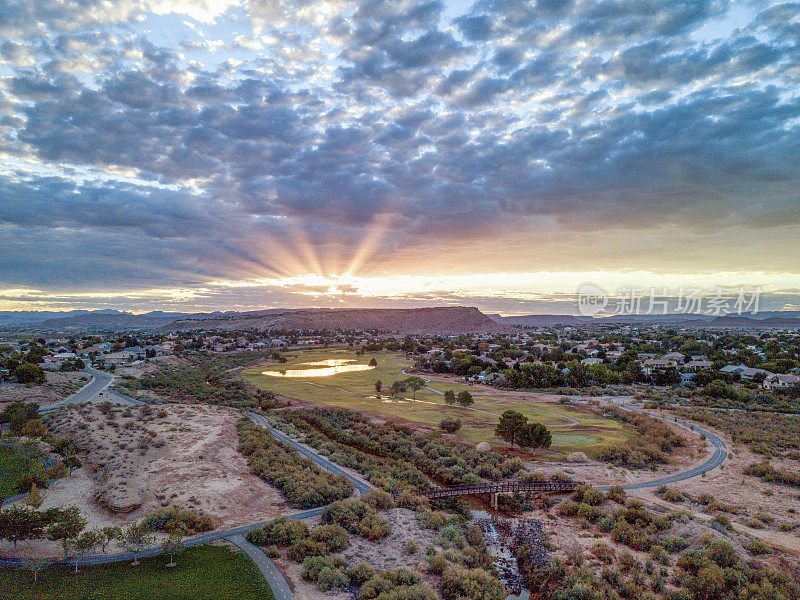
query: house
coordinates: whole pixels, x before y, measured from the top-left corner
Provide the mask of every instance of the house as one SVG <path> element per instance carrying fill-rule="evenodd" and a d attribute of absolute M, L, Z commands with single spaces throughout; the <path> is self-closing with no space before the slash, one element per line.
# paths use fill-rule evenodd
<path fill-rule="evenodd" d="M 751 381 L 755 378 L 761 375 L 767 376 L 771 374 L 767 371 L 763 369 L 753 368 L 747 368 L 740 372 L 740 375 L 743 380 Z"/>
<path fill-rule="evenodd" d="M 643 362 L 642 367 L 643 373 L 649 376 L 655 371 L 672 367 L 676 367 L 676 363 L 674 360 L 660 359 L 648 359 Z"/>
<path fill-rule="evenodd" d="M 706 360 L 691 360 L 683 365 L 684 368 L 695 371 L 700 370 L 708 370 L 713 366 L 713 362 Z"/>
<path fill-rule="evenodd" d="M 799 385 L 800 383 L 800 377 L 790 374 L 769 374 L 764 380 L 761 385 L 762 388 L 768 390 L 780 388 L 786 388 Z"/>
<path fill-rule="evenodd" d="M 599 358 L 586 358 L 582 360 L 581 359 L 581 363 L 585 365 L 592 365 L 601 364 L 603 363 L 603 359 Z"/>
<path fill-rule="evenodd" d="M 53 356 L 44 356 L 41 363 L 38 364 L 43 370 L 52 371 L 59 371 L 62 364 L 61 360 Z"/>
<path fill-rule="evenodd" d="M 747 367 L 744 365 L 727 365 L 719 371 L 730 374 L 741 374 Z"/>
<path fill-rule="evenodd" d="M 664 359 L 669 360 L 675 361 L 679 363 L 683 363 L 685 359 L 684 354 L 679 352 L 673 352 L 667 353 L 664 357 Z"/>

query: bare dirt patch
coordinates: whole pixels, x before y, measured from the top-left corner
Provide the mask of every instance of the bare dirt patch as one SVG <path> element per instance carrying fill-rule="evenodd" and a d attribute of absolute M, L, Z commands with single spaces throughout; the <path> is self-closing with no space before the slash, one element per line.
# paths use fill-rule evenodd
<path fill-rule="evenodd" d="M 40 385 L 30 385 L 4 382 L 0 384 L 0 404 L 17 401 L 45 405 L 60 401 L 69 396 L 90 381 L 89 377 L 81 372 L 45 372 L 46 382 Z"/>
<path fill-rule="evenodd" d="M 273 517 L 291 510 L 278 491 L 250 473 L 246 459 L 238 451 L 238 436 L 235 425 L 239 417 L 235 411 L 220 407 L 172 404 L 138 407 L 109 406 L 100 404 L 64 408 L 53 418 L 53 426 L 60 434 L 74 437 L 82 451 L 82 459 L 93 481 L 92 499 L 110 514 L 124 514 L 131 521 L 152 510 L 173 505 L 212 515 L 217 526 L 236 525 Z"/>

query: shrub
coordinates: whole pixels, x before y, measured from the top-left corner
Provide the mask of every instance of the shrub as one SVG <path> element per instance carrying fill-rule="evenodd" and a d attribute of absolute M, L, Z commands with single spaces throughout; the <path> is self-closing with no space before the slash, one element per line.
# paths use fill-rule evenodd
<path fill-rule="evenodd" d="M 592 546 L 591 551 L 596 558 L 602 562 L 610 564 L 614 561 L 616 554 L 613 548 L 605 544 L 601 543 L 597 543 Z"/>
<path fill-rule="evenodd" d="M 394 498 L 387 492 L 380 490 L 374 490 L 361 498 L 374 508 L 380 510 L 386 510 L 395 508 Z"/>
<path fill-rule="evenodd" d="M 663 493 L 661 497 L 665 500 L 676 503 L 683 502 L 686 498 L 686 493 L 670 488 L 666 488 Z"/>
<path fill-rule="evenodd" d="M 427 562 L 428 562 L 427 569 L 431 574 L 441 575 L 447 567 L 447 562 L 445 558 L 442 554 L 437 553 L 432 556 L 428 557 Z"/>
<path fill-rule="evenodd" d="M 712 524 L 715 524 L 723 529 L 728 530 L 733 530 L 732 524 L 729 518 L 722 514 L 717 514 L 711 520 Z"/>
<path fill-rule="evenodd" d="M 303 458 L 289 446 L 278 442 L 265 430 L 245 420 L 240 420 L 238 427 L 240 438 L 240 451 L 246 456 L 254 473 L 280 490 L 292 504 L 301 508 L 309 508 L 326 505 L 333 501 L 351 496 L 353 488 L 349 481 L 343 476 L 330 473 L 325 471 L 308 459 Z"/>
<path fill-rule="evenodd" d="M 744 473 L 748 475 L 756 476 L 767 482 L 772 482 L 796 487 L 800 487 L 800 473 L 796 473 L 773 467 L 768 461 L 758 463 L 754 463 L 745 468 Z"/>
<path fill-rule="evenodd" d="M 281 517 L 263 526 L 263 528 L 254 530 L 247 534 L 247 540 L 251 543 L 260 546 L 274 545 L 286 547 L 297 541 L 307 538 L 309 534 L 309 528 L 304 522 L 297 520 L 289 520 L 284 517 Z"/>
<path fill-rule="evenodd" d="M 375 569 L 368 563 L 362 560 L 347 569 L 346 573 L 351 583 L 357 585 L 361 585 L 375 575 Z"/>
<path fill-rule="evenodd" d="M 320 572 L 317 579 L 317 585 L 320 590 L 324 592 L 330 591 L 336 589 L 345 589 L 349 586 L 350 582 L 347 574 L 340 569 L 335 569 L 325 566 Z"/>
<path fill-rule="evenodd" d="M 321 516 L 322 523 L 337 523 L 350 532 L 371 540 L 381 539 L 391 533 L 391 526 L 385 518 L 377 514 L 374 508 L 368 503 L 356 498 L 350 498 L 335 502 L 325 507 Z"/>
<path fill-rule="evenodd" d="M 673 553 L 678 552 L 687 548 L 689 544 L 683 537 L 674 535 L 668 535 L 660 538 L 659 541 L 659 546 L 664 548 L 668 552 Z"/>
<path fill-rule="evenodd" d="M 460 430 L 462 424 L 460 420 L 458 419 L 445 418 L 440 422 L 439 426 L 442 431 L 452 434 Z"/>
<path fill-rule="evenodd" d="M 187 533 L 191 535 L 202 532 L 214 530 L 214 525 L 213 520 L 210 516 L 198 514 L 187 510 L 182 510 L 175 507 L 170 507 L 165 509 L 152 512 L 145 516 L 142 524 L 149 531 L 167 533 L 177 528 L 183 527 Z"/>
<path fill-rule="evenodd" d="M 771 551 L 769 546 L 763 540 L 756 538 L 755 538 L 747 544 L 745 547 L 748 553 L 755 556 L 767 554 Z"/>
<path fill-rule="evenodd" d="M 445 600 L 461 600 L 465 598 L 472 600 L 503 600 L 508 594 L 501 583 L 485 569 L 465 569 L 458 567 L 452 567 L 444 571 L 442 578 L 442 595 Z"/>

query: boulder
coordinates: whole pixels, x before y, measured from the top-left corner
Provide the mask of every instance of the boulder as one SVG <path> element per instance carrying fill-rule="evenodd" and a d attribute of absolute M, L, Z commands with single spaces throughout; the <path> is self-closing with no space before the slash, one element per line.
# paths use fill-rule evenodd
<path fill-rule="evenodd" d="M 491 447 L 489 443 L 484 441 L 485 442 L 481 442 L 476 446 L 476 450 L 483 453 L 487 453 L 491 451 Z"/>

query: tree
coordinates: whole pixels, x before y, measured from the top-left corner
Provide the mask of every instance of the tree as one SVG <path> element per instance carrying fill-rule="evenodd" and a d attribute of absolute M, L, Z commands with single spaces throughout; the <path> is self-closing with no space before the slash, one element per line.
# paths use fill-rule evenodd
<path fill-rule="evenodd" d="M 403 392 L 405 392 L 407 388 L 405 381 L 396 381 L 391 384 L 389 390 L 392 397 L 396 396 Z"/>
<path fill-rule="evenodd" d="M 40 384 L 45 382 L 45 374 L 42 368 L 35 364 L 25 362 L 15 368 L 12 374 L 19 383 L 35 383 Z"/>
<path fill-rule="evenodd" d="M 446 403 L 451 405 L 456 403 L 456 398 L 455 393 L 451 390 L 447 390 L 444 394 L 444 399 Z"/>
<path fill-rule="evenodd" d="M 12 434 L 19 434 L 26 422 L 32 419 L 38 418 L 38 406 L 34 403 L 24 403 L 16 401 L 5 407 L 0 415 L 0 423 L 9 423 L 9 429 Z"/>
<path fill-rule="evenodd" d="M 425 386 L 425 380 L 419 377 L 413 376 L 406 379 L 406 383 L 408 387 L 412 389 L 413 395 L 413 399 L 415 399 L 415 392 L 421 389 Z"/>
<path fill-rule="evenodd" d="M 182 524 L 177 524 L 171 528 L 167 538 L 165 540 L 162 545 L 164 552 L 170 554 L 170 562 L 165 566 L 172 567 L 177 566 L 173 559 L 174 555 L 182 551 L 185 547 L 184 537 L 186 532 L 186 527 Z"/>
<path fill-rule="evenodd" d="M 140 564 L 139 560 L 139 554 L 149 546 L 153 538 L 152 535 L 143 524 L 133 524 L 124 531 L 122 540 L 124 547 L 136 555 L 132 564 L 133 566 Z"/>
<path fill-rule="evenodd" d="M 63 547 L 65 560 L 67 559 L 68 549 L 72 542 L 83 530 L 86 524 L 77 507 L 70 507 L 59 511 L 54 522 L 48 527 L 47 534 L 49 540 L 56 541 L 60 541 Z"/>
<path fill-rule="evenodd" d="M 377 360 L 373 357 L 369 362 L 369 366 L 373 367 L 377 367 Z"/>
<path fill-rule="evenodd" d="M 533 448 L 550 447 L 552 440 L 552 436 L 548 429 L 543 425 L 539 423 L 527 423 L 522 429 L 518 437 L 519 446 Z"/>
<path fill-rule="evenodd" d="M 457 401 L 462 407 L 466 407 L 474 403 L 473 398 L 471 394 L 468 391 L 464 390 L 459 392 L 457 396 Z"/>
<path fill-rule="evenodd" d="M 28 493 L 27 503 L 35 509 L 38 509 L 41 505 L 43 501 L 42 495 L 39 491 L 38 487 L 34 481 Z"/>
<path fill-rule="evenodd" d="M 376 393 L 379 396 L 381 392 L 382 388 L 383 385 L 381 380 L 377 380 L 374 385 Z"/>
<path fill-rule="evenodd" d="M 447 433 L 455 433 L 460 429 L 462 424 L 459 419 L 448 419 L 446 418 L 441 421 L 439 425 L 441 429 Z"/>
<path fill-rule="evenodd" d="M 494 434 L 513 445 L 520 444 L 520 439 L 525 428 L 529 420 L 524 415 L 517 411 L 511 410 L 507 410 L 502 413 Z"/>
<path fill-rule="evenodd" d="M 98 544 L 101 548 L 103 553 L 105 553 L 108 545 L 114 540 L 121 540 L 123 536 L 122 530 L 118 527 L 113 527 L 107 526 L 97 532 L 97 538 Z"/>
<path fill-rule="evenodd" d="M 42 514 L 27 508 L 17 507 L 13 507 L 0 513 L 0 539 L 6 539 L 10 541 L 16 550 L 18 542 L 25 539 L 34 539 L 40 537 L 45 526 Z"/>
<path fill-rule="evenodd" d="M 85 531 L 76 538 L 73 544 L 75 551 L 75 572 L 78 573 L 78 558 L 89 554 L 98 546 L 98 532 L 94 530 L 89 531 Z"/>
<path fill-rule="evenodd" d="M 23 568 L 30 571 L 34 574 L 34 583 L 38 582 L 37 581 L 38 572 L 49 566 L 50 562 L 46 557 L 40 556 L 33 556 L 22 560 Z"/>

